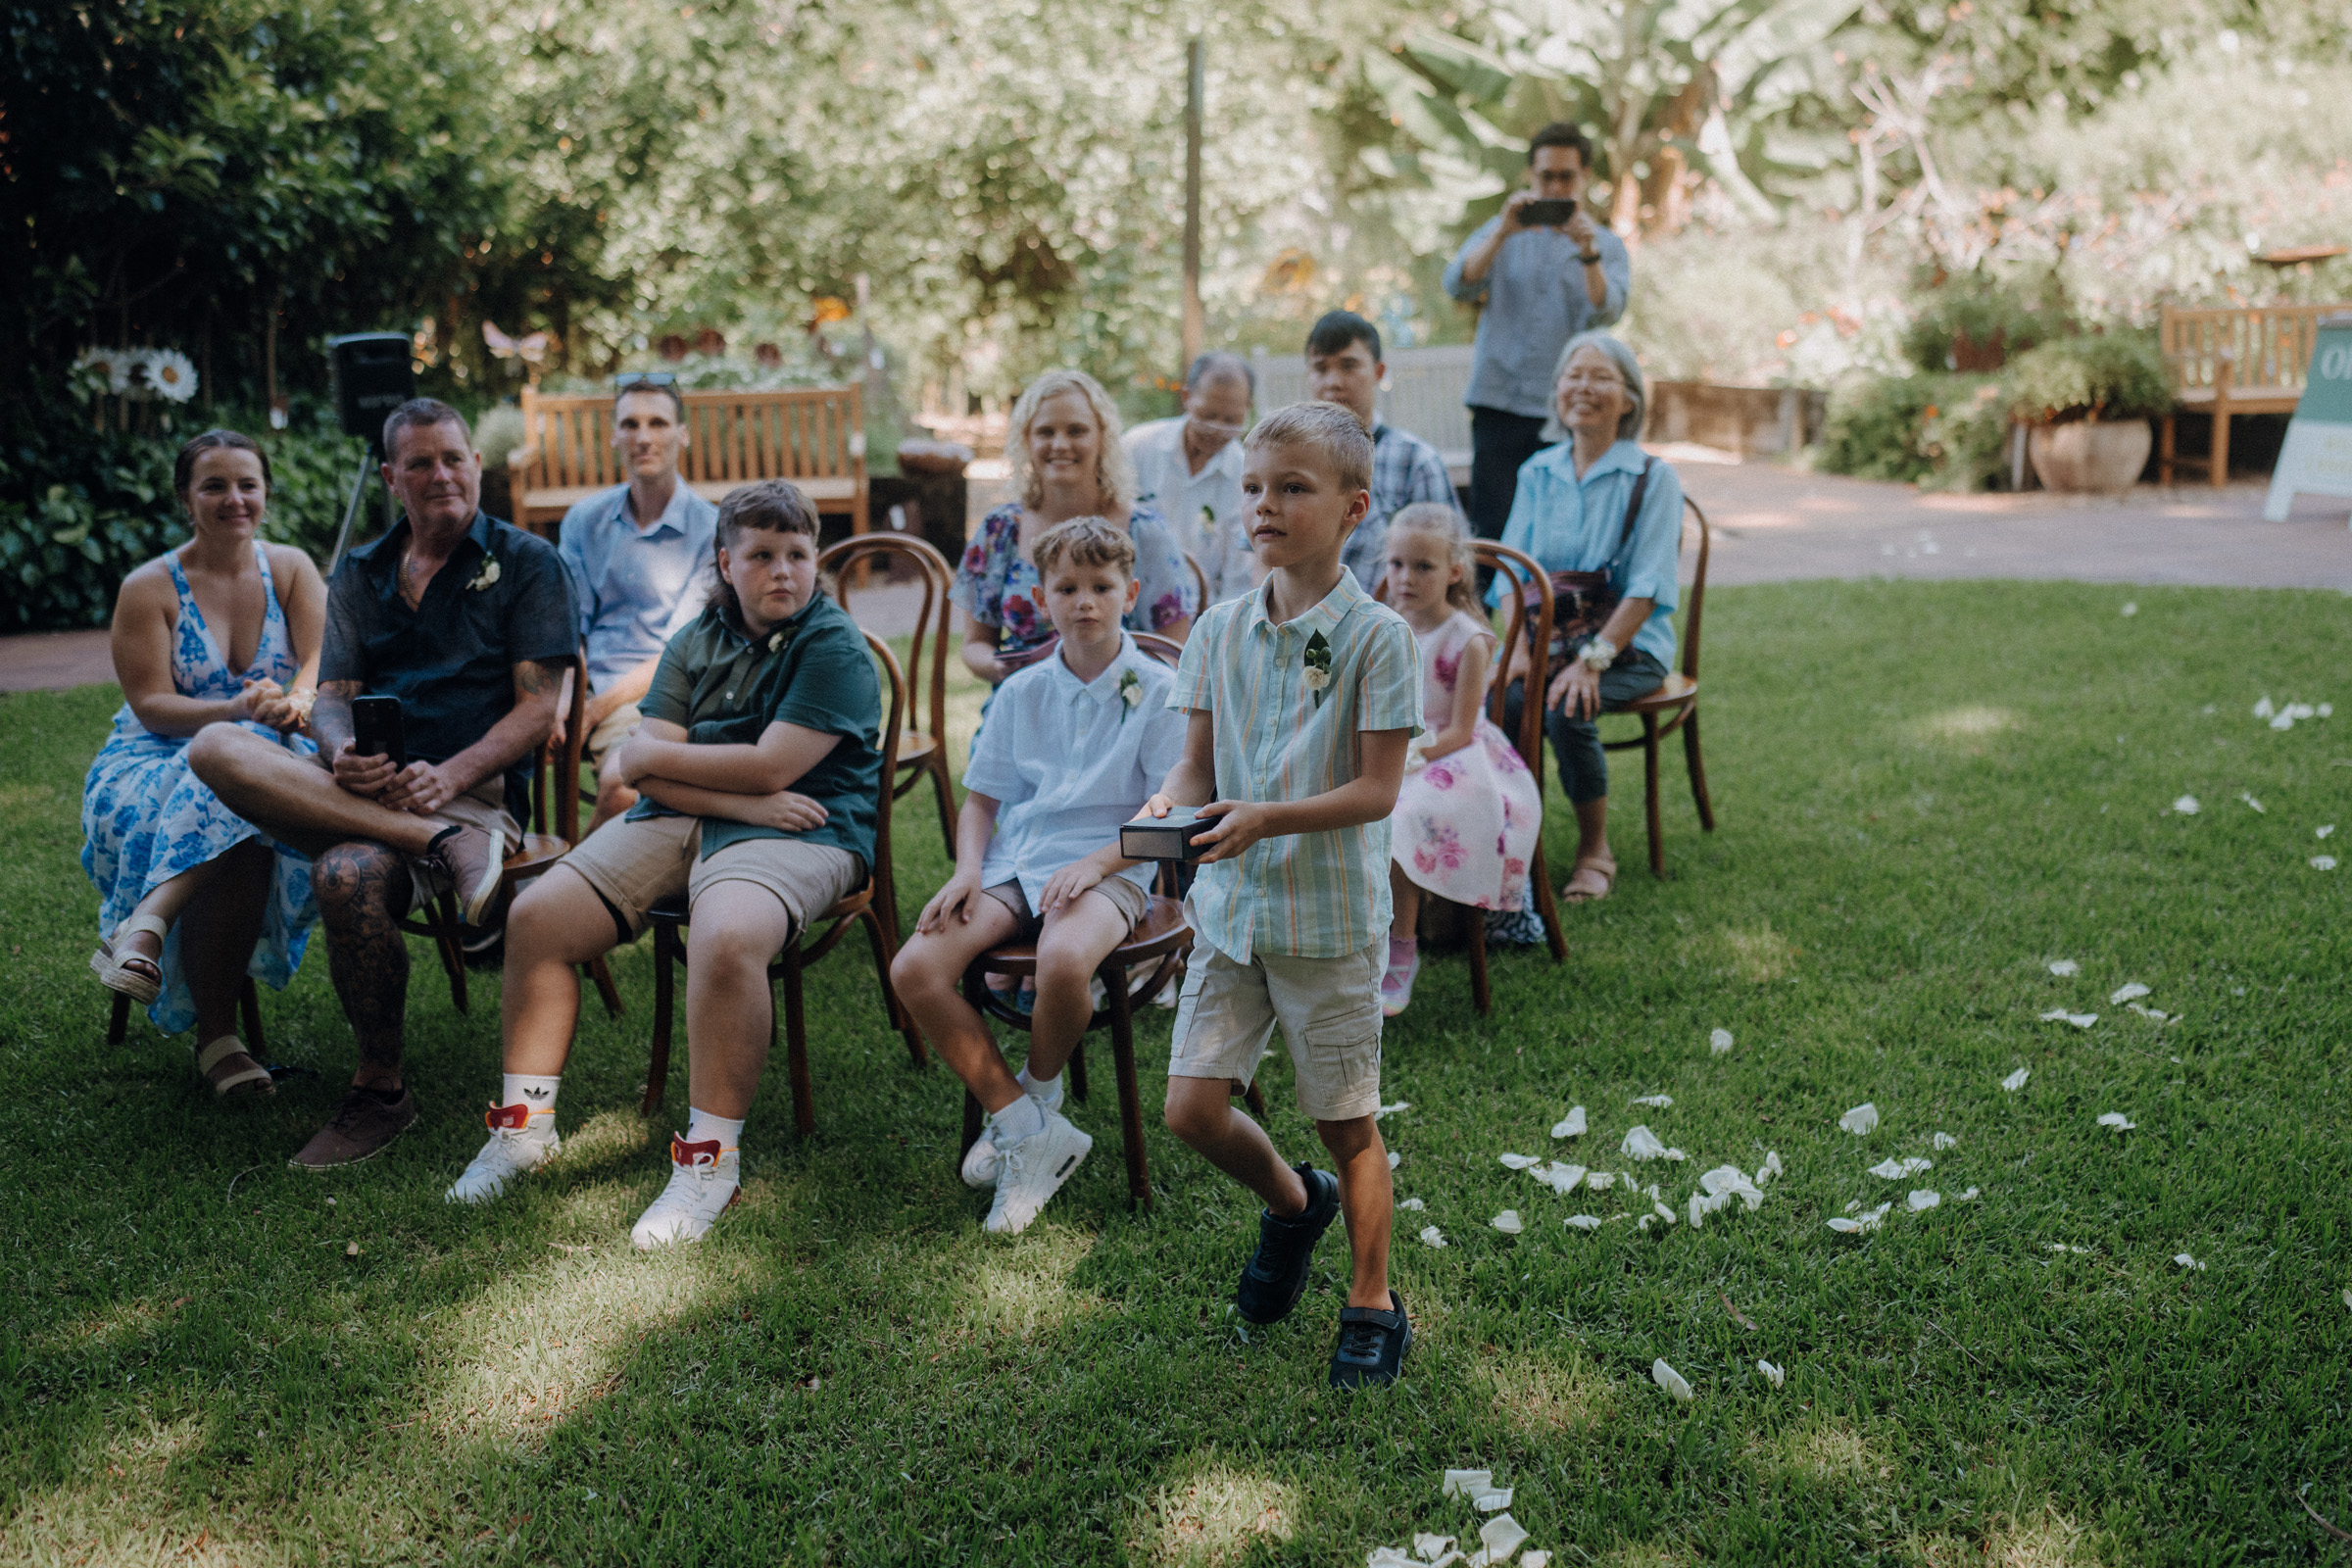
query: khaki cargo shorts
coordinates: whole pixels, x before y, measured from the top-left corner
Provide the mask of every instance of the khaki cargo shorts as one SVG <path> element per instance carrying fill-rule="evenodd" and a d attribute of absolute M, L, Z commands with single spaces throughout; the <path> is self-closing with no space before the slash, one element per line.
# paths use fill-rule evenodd
<path fill-rule="evenodd" d="M 1147 912 L 1150 894 L 1125 877 L 1111 876 L 1104 878 L 1089 890 L 1109 902 L 1125 920 L 1128 933 L 1132 934 Z M 1018 880 L 1007 881 L 982 890 L 1013 914 L 1018 924 L 1012 942 L 1034 942 L 1043 929 L 1043 917 L 1034 912 Z"/>
<path fill-rule="evenodd" d="M 636 731 L 642 721 L 642 714 L 638 704 L 632 703 L 616 709 L 593 728 L 583 742 L 583 752 L 591 766 L 601 771 L 604 759 Z"/>
<path fill-rule="evenodd" d="M 796 932 L 865 882 L 861 858 L 838 847 L 771 837 L 739 841 L 707 858 L 700 857 L 701 817 L 680 815 L 608 821 L 560 861 L 585 879 L 612 910 L 624 941 L 642 934 L 654 905 L 682 892 L 691 907 L 706 889 L 722 882 L 750 882 L 769 891 L 784 906 Z"/>
<path fill-rule="evenodd" d="M 1225 1080 L 1244 1088 L 1253 1080 L 1278 1022 L 1295 1065 L 1297 1099 L 1302 1112 L 1317 1121 L 1347 1121 L 1375 1114 L 1380 1104 L 1381 980 L 1385 967 L 1386 936 L 1357 953 L 1335 957 L 1307 957 L 1260 952 L 1244 964 L 1201 941 L 1194 944 L 1174 1024 L 1170 1076 Z"/>

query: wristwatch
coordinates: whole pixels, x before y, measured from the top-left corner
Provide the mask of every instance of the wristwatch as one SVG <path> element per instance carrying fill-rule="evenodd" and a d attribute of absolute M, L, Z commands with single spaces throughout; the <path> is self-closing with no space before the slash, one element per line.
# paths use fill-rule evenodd
<path fill-rule="evenodd" d="M 1605 672 L 1613 663 L 1619 651 L 1607 638 L 1595 636 L 1587 642 L 1579 649 L 1578 660 L 1595 673 Z"/>
<path fill-rule="evenodd" d="M 1588 267 L 1598 265 L 1603 261 L 1601 255 L 1597 251 L 1590 253 L 1579 253 L 1579 259 L 1582 264 Z"/>

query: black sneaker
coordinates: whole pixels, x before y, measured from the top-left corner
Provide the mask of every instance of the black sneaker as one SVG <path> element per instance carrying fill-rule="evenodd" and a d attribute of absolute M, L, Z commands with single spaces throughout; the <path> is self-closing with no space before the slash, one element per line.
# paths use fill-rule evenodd
<path fill-rule="evenodd" d="M 374 1091 L 354 1085 L 328 1122 L 288 1163 L 299 1169 L 322 1170 L 362 1162 L 374 1156 L 417 1119 L 418 1111 L 413 1096 L 404 1085 L 397 1098 L 388 1102 Z"/>
<path fill-rule="evenodd" d="M 1293 1311 L 1304 1291 L 1313 1249 L 1340 1211 L 1340 1192 L 1336 1177 L 1303 1163 L 1293 1167 L 1306 1187 L 1307 1204 L 1299 1214 L 1286 1218 L 1261 1210 L 1259 1246 L 1240 1278 L 1234 1300 L 1241 1316 L 1250 1323 L 1265 1326 L 1279 1321 Z"/>
<path fill-rule="evenodd" d="M 1342 1308 L 1338 1341 L 1331 1363 L 1330 1380 L 1334 1388 L 1393 1385 L 1399 1376 L 1402 1359 L 1411 1343 L 1411 1332 L 1400 1295 L 1391 1290 L 1394 1311 L 1349 1306 Z"/>

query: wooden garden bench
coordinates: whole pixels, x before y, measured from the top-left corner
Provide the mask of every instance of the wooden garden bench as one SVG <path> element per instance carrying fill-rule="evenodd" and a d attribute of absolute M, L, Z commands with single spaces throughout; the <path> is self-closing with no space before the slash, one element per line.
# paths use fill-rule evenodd
<path fill-rule="evenodd" d="M 680 472 L 697 492 L 715 503 L 744 482 L 773 478 L 789 479 L 806 493 L 820 514 L 849 516 L 855 535 L 868 531 L 868 496 L 860 386 L 854 384 L 780 391 L 684 391 L 682 395 L 689 439 Z M 626 478 L 612 444 L 613 396 L 609 392 L 584 395 L 542 395 L 526 387 L 521 396 L 525 439 L 509 460 L 516 523 L 537 532 L 551 533 L 572 505 Z"/>
<path fill-rule="evenodd" d="M 2158 460 L 2160 484 L 2172 484 L 2175 466 L 2203 467 L 2216 488 L 2227 482 L 2230 417 L 2243 414 L 2292 414 L 2302 394 L 2319 317 L 2347 309 L 2342 305 L 2282 305 L 2275 306 L 2183 309 L 2166 306 L 2160 312 L 2160 346 L 2173 377 L 2176 407 L 2161 419 Z M 2176 454 L 2176 421 L 2180 413 L 2208 415 L 2213 423 L 2209 458 L 2186 458 Z"/>

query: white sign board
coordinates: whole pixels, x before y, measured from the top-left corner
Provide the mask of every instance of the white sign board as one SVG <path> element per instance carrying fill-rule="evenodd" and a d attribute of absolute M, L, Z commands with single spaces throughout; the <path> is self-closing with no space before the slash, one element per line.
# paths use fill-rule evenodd
<path fill-rule="evenodd" d="M 2284 521 L 2296 493 L 2352 498 L 2352 314 L 2324 317 L 2319 322 L 2308 379 L 2279 454 L 2264 510 L 2266 521 Z"/>

